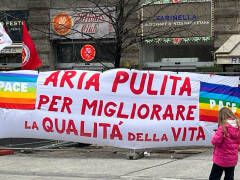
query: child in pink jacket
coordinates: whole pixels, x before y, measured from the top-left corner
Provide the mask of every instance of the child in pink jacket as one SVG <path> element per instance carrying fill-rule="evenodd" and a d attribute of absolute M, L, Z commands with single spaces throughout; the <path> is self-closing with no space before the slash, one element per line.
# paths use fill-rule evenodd
<path fill-rule="evenodd" d="M 237 166 L 238 158 L 238 149 L 240 142 L 240 135 L 239 120 L 229 108 L 225 107 L 224 107 L 219 111 L 218 118 L 218 128 L 215 134 L 213 135 L 212 140 L 212 144 L 214 145 L 213 160 L 213 164 L 211 172 L 209 178 L 209 180 L 220 180 L 222 175 L 223 171 L 225 172 L 225 176 L 224 180 L 234 180 L 234 171 L 236 164 Z"/>

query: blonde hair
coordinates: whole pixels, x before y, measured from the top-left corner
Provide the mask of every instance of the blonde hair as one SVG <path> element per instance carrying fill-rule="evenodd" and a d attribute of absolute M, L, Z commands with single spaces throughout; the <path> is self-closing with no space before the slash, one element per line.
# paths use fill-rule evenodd
<path fill-rule="evenodd" d="M 229 119 L 234 119 L 236 122 L 236 124 L 239 130 L 240 122 L 239 118 L 229 109 L 230 108 L 225 107 L 221 108 L 218 114 L 218 126 L 220 126 L 221 125 L 223 129 L 223 133 L 225 138 L 227 134 L 226 125 L 226 121 Z"/>

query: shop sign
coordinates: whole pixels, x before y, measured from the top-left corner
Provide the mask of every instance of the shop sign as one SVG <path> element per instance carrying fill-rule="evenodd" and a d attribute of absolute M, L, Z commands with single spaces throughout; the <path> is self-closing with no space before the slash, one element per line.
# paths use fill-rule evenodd
<path fill-rule="evenodd" d="M 0 11 L 0 22 L 4 27 L 8 34 L 14 43 L 15 42 L 22 42 L 22 21 L 27 21 L 28 13 L 28 11 L 24 10 L 9 10 L 7 11 Z"/>
<path fill-rule="evenodd" d="M 79 8 L 75 10 L 67 10 L 51 9 L 50 12 L 51 22 L 50 29 L 51 33 L 50 38 L 53 39 L 62 39 L 66 38 L 75 39 L 101 38 L 114 38 L 114 30 L 110 18 L 106 14 L 102 12 L 102 10 L 110 12 L 109 16 L 114 17 L 115 13 L 114 8 L 105 8 L 101 9 L 95 8 Z"/>
<path fill-rule="evenodd" d="M 52 20 L 52 28 L 55 32 L 56 34 L 61 35 L 65 35 L 69 33 L 71 29 L 73 24 L 71 16 L 67 15 L 69 14 L 63 13 L 59 13 L 55 15 Z"/>
<path fill-rule="evenodd" d="M 22 53 L 22 48 L 20 47 L 7 47 L 3 49 L 0 51 L 0 54 L 9 54 Z"/>
<path fill-rule="evenodd" d="M 218 55 L 216 57 L 217 61 L 217 64 L 240 64 L 240 56 L 236 57 L 238 56 L 229 57 Z"/>
<path fill-rule="evenodd" d="M 85 45 L 81 48 L 81 55 L 82 59 L 84 59 L 86 61 L 92 61 L 94 58 L 96 54 L 95 48 L 93 46 L 89 44 Z"/>
<path fill-rule="evenodd" d="M 230 57 L 225 55 L 220 55 L 216 54 L 216 63 L 219 64 L 232 64 L 232 65 L 236 64 L 240 64 L 240 56 L 234 56 Z"/>
<path fill-rule="evenodd" d="M 181 3 L 177 3 L 153 4 L 147 4 L 143 5 L 142 15 L 144 22 L 142 28 L 143 37 L 152 38 L 180 38 L 203 37 L 212 37 L 213 21 L 212 23 L 213 16 L 212 1 L 196 2 Z"/>
<path fill-rule="evenodd" d="M 231 63 L 234 64 L 240 64 L 240 57 L 231 57 Z"/>

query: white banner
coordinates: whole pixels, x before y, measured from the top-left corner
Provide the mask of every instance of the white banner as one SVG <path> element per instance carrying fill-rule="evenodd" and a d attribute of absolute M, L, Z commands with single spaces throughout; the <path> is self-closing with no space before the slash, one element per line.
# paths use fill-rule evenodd
<path fill-rule="evenodd" d="M 201 104 L 199 100 L 207 97 L 200 97 L 200 92 L 203 87 L 201 84 L 202 75 L 187 73 L 182 73 L 151 71 L 142 71 L 123 69 L 115 69 L 104 72 L 86 71 L 75 70 L 63 71 L 41 72 L 38 77 L 37 86 L 35 110 L 0 109 L 1 116 L 0 137 L 17 137 L 51 139 L 88 143 L 126 148 L 132 148 L 136 149 L 141 148 L 167 147 L 180 146 L 195 146 L 210 145 L 210 141 L 212 134 L 212 129 L 217 127 L 217 122 L 204 122 L 204 118 L 201 122 L 199 117 L 204 117 L 204 111 L 199 111 Z M 238 78 L 232 77 L 230 81 L 236 84 Z M 215 81 L 219 80 L 218 76 Z M 212 77 L 211 81 L 216 77 Z M 227 85 L 220 85 L 224 87 Z"/>

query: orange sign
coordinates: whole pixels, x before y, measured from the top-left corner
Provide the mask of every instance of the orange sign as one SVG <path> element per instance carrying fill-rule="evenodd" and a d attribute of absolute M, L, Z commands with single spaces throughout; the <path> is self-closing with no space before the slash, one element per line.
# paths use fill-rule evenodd
<path fill-rule="evenodd" d="M 67 14 L 63 12 L 61 13 L 57 13 L 59 14 L 55 15 L 52 21 L 52 27 L 55 32 L 59 35 L 65 35 L 69 33 L 73 24 L 71 16 L 70 16 Z"/>
<path fill-rule="evenodd" d="M 81 56 L 85 61 L 89 61 L 93 60 L 96 54 L 95 48 L 91 45 L 89 44 L 85 45 L 81 48 Z"/>

